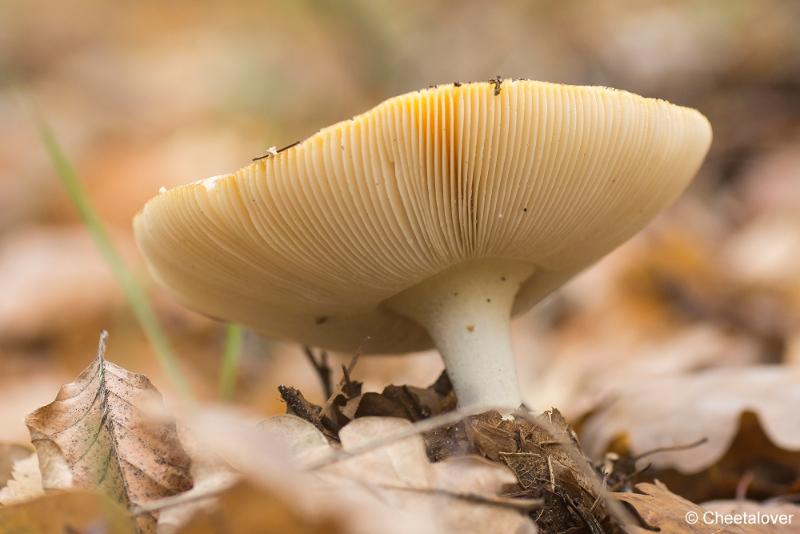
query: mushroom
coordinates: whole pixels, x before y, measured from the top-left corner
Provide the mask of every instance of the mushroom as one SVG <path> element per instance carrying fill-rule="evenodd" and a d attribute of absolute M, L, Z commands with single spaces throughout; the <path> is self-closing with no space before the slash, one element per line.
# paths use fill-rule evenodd
<path fill-rule="evenodd" d="M 681 193 L 701 165 L 711 140 L 711 128 L 704 116 L 695 110 L 609 88 L 497 79 L 487 83 L 447 84 L 391 98 L 367 112 L 324 129 L 288 149 L 271 153 L 238 171 L 174 188 L 151 199 L 134 221 L 136 239 L 154 276 L 187 306 L 206 314 L 246 325 L 267 336 L 294 340 L 338 351 L 353 351 L 363 344 L 364 353 L 397 353 L 437 347 L 441 353 L 461 407 L 517 407 L 521 401 L 510 340 L 510 320 L 637 232 Z"/>

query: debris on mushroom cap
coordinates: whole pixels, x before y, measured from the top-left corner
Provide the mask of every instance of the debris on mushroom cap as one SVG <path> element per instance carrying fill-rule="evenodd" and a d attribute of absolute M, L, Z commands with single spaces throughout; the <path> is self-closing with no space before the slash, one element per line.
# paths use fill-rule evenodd
<path fill-rule="evenodd" d="M 552 289 L 633 235 L 677 197 L 696 172 L 711 142 L 711 128 L 700 112 L 618 90 L 508 79 L 438 86 L 389 99 L 364 114 L 328 127 L 298 144 L 228 175 L 172 189 L 152 199 L 134 221 L 136 237 L 154 275 L 192 309 L 244 324 L 273 337 L 293 339 L 338 350 L 353 350 L 369 335 L 368 353 L 428 348 L 431 339 L 420 325 L 383 307 L 382 302 L 436 274 L 474 259 L 506 258 L 531 263 L 534 273 L 522 284 L 514 304 L 515 314 L 527 309 Z"/>

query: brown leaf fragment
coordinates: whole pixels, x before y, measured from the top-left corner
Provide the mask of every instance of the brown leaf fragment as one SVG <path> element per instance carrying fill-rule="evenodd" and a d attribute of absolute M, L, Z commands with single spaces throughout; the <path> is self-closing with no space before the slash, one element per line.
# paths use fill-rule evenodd
<path fill-rule="evenodd" d="M 502 453 L 513 453 L 519 451 L 515 435 L 516 425 L 513 420 L 505 420 L 496 412 L 488 412 L 477 416 L 471 417 L 466 420 L 466 433 L 479 452 L 491 460 L 496 461 L 502 461 Z"/>
<path fill-rule="evenodd" d="M 85 491 L 58 491 L 27 502 L 0 508 L 0 532 L 26 534 L 60 534 L 83 533 L 127 534 L 136 534 L 135 523 L 124 509 L 103 495 Z"/>
<path fill-rule="evenodd" d="M 28 501 L 43 494 L 41 475 L 39 468 L 38 459 L 35 453 L 30 453 L 28 457 L 15 461 L 12 471 L 12 478 L 8 480 L 6 486 L 0 490 L 0 505 L 9 505 L 18 503 Z"/>
<path fill-rule="evenodd" d="M 772 525 L 725 524 L 707 515 L 710 511 L 673 493 L 663 484 L 656 480 L 655 484 L 646 483 L 638 484 L 635 488 L 641 493 L 615 493 L 615 497 L 633 507 L 644 523 L 639 527 L 631 526 L 628 531 L 639 534 L 652 533 L 655 529 L 662 534 L 765 534 L 775 532 Z"/>
<path fill-rule="evenodd" d="M 594 533 L 614 532 L 618 530 L 607 510 L 606 505 L 593 482 L 594 473 L 590 461 L 583 453 L 575 435 L 561 414 L 555 409 L 535 417 L 516 414 L 512 417 L 503 417 L 497 412 L 489 412 L 468 418 L 466 425 L 467 434 L 476 450 L 491 460 L 505 463 L 515 475 L 519 488 L 512 492 L 512 496 L 543 500 L 544 504 L 541 508 L 532 512 L 531 516 L 544 532 L 567 532 L 573 529 Z"/>
<path fill-rule="evenodd" d="M 277 388 L 281 397 L 287 405 L 287 414 L 294 415 L 313 423 L 318 427 L 322 408 L 306 400 L 302 393 L 295 388 L 282 385 Z"/>
<path fill-rule="evenodd" d="M 348 399 L 344 394 L 338 393 L 330 399 L 322 410 L 320 417 L 320 423 L 329 435 L 336 436 L 341 428 L 352 420 L 346 416 L 344 412 L 345 409 L 351 401 L 356 401 L 360 398 L 352 399 Z"/>
<path fill-rule="evenodd" d="M 15 462 L 21 460 L 30 456 L 32 452 L 29 447 L 17 444 L 9 443 L 0 443 L 0 489 L 5 487 L 8 481 L 12 476 L 12 472 Z"/>
<path fill-rule="evenodd" d="M 467 436 L 465 428 L 465 424 L 462 422 L 456 424 L 443 426 L 424 433 L 423 436 L 425 442 L 428 455 L 431 461 L 438 462 L 448 458 L 461 456 L 478 453 L 477 451 Z"/>
<path fill-rule="evenodd" d="M 217 503 L 211 510 L 204 510 L 197 514 L 185 525 L 176 532 L 180 534 L 216 534 L 224 532 L 237 533 L 288 534 L 334 534 L 345 531 L 338 520 L 331 516 L 316 518 L 311 517 L 274 492 L 260 487 L 243 480 L 221 494 Z"/>
<path fill-rule="evenodd" d="M 355 412 L 355 418 L 373 416 L 402 418 L 413 422 L 415 420 L 412 415 L 404 404 L 390 397 L 373 392 L 367 392 L 362 395 L 357 409 Z"/>
<path fill-rule="evenodd" d="M 75 487 L 99 491 L 127 508 L 192 488 L 190 470 L 191 461 L 179 442 L 174 421 L 170 418 L 151 415 L 155 407 L 162 407 L 160 395 L 145 376 L 133 373 L 105 360 L 105 345 L 107 334 L 102 332 L 97 358 L 75 381 L 62 387 L 54 402 L 30 414 L 25 420 L 38 456 L 44 489 Z M 139 528 L 145 532 L 153 530 L 156 518 L 152 515 L 139 517 Z"/>

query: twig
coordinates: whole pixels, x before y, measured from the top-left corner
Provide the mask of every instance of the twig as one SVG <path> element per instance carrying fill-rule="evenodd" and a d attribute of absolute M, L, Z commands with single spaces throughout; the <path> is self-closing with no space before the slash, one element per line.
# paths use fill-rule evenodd
<path fill-rule="evenodd" d="M 672 452 L 692 449 L 708 442 L 708 437 L 703 437 L 691 443 L 672 446 L 667 446 L 655 448 L 644 452 L 639 455 L 632 458 L 634 462 L 651 455 L 664 452 Z"/>
<path fill-rule="evenodd" d="M 344 387 L 350 383 L 350 377 L 362 353 L 364 346 L 371 340 L 370 336 L 366 336 L 357 348 L 351 360 L 347 366 L 342 366 L 343 375 L 336 388 L 328 394 L 327 399 L 323 408 L 324 413 L 330 408 L 336 396 L 343 391 Z"/>
<path fill-rule="evenodd" d="M 387 489 L 420 493 L 433 494 L 441 495 L 450 498 L 462 500 L 475 503 L 511 509 L 521 512 L 526 513 L 542 507 L 544 503 L 543 499 L 518 498 L 514 498 L 499 496 L 489 496 L 472 493 L 461 493 L 439 488 L 419 488 L 403 486 L 398 486 L 386 484 L 380 484 L 380 486 Z"/>
<path fill-rule="evenodd" d="M 130 512 L 131 516 L 137 516 L 188 503 L 215 497 L 221 493 L 231 488 L 236 482 L 232 482 L 223 486 L 192 494 L 191 492 L 174 495 L 151 501 L 145 504 L 132 506 Z"/>
<path fill-rule="evenodd" d="M 333 390 L 331 378 L 331 369 L 328 362 L 328 354 L 325 350 L 320 351 L 319 361 L 315 356 L 312 348 L 306 345 L 304 348 L 304 352 L 307 358 L 313 367 L 318 376 L 322 386 L 325 398 L 330 398 Z"/>
<path fill-rule="evenodd" d="M 366 336 L 357 348 L 352 358 L 347 367 L 347 376 L 351 375 L 363 352 L 365 347 L 369 342 L 372 338 L 370 336 Z"/>

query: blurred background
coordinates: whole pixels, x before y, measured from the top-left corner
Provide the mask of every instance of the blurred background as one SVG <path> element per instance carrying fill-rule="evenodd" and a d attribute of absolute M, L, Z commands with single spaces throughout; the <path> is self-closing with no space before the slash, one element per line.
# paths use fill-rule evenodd
<path fill-rule="evenodd" d="M 0 440 L 28 442 L 23 416 L 47 401 L 93 359 L 99 329 L 110 330 L 109 360 L 148 375 L 169 399 L 174 393 L 110 271 L 90 239 L 44 151 L 27 104 L 32 102 L 53 128 L 119 249 L 145 284 L 188 377 L 201 399 L 216 399 L 224 337 L 223 326 L 181 308 L 150 282 L 132 241 L 131 218 L 161 186 L 169 187 L 239 168 L 271 146 L 284 146 L 401 93 L 439 83 L 488 79 L 497 75 L 579 84 L 606 85 L 695 107 L 709 118 L 716 134 L 710 156 L 688 193 L 645 231 L 515 323 L 515 340 L 526 399 L 539 410 L 555 404 L 575 421 L 606 395 L 629 382 L 756 363 L 789 368 L 800 362 L 800 2 L 764 0 L 558 1 L 452 1 L 298 0 L 206 2 L 0 0 Z M 246 336 L 234 401 L 265 414 L 284 411 L 276 387 L 280 382 L 298 387 L 312 400 L 323 400 L 317 377 L 297 346 Z M 429 385 L 443 368 L 434 353 L 398 357 L 362 358 L 355 373 L 372 390 L 390 383 Z M 348 362 L 351 355 L 336 355 L 333 363 Z"/>

